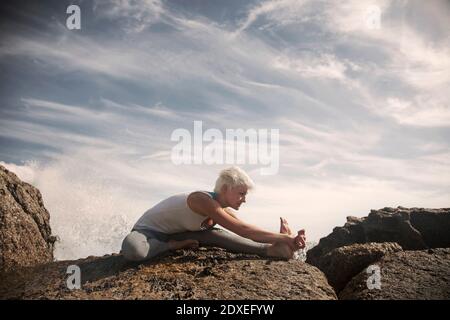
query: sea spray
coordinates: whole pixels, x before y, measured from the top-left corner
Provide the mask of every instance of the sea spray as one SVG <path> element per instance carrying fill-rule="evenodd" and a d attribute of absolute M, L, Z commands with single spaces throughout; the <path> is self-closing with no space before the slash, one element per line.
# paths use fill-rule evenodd
<path fill-rule="evenodd" d="M 306 242 L 305 248 L 295 251 L 293 257 L 294 260 L 303 261 L 303 262 L 306 261 L 306 257 L 307 251 L 317 245 L 317 242 Z"/>

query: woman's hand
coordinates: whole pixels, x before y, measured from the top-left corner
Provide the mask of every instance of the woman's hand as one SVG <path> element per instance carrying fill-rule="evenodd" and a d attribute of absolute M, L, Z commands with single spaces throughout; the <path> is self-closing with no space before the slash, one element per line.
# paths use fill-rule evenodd
<path fill-rule="evenodd" d="M 212 220 L 214 219 L 212 219 L 208 217 L 209 218 L 207 218 L 202 222 L 201 227 L 202 229 L 206 230 L 212 228 L 216 223 Z"/>
<path fill-rule="evenodd" d="M 281 217 L 280 218 L 280 233 L 285 234 L 290 236 L 290 239 L 286 239 L 285 241 L 293 251 L 297 251 L 297 250 L 305 248 L 306 244 L 305 230 L 303 229 L 299 230 L 296 236 L 294 237 L 292 236 L 292 232 L 288 224 L 287 220 Z"/>
<path fill-rule="evenodd" d="M 306 247 L 306 238 L 305 231 L 306 230 L 303 229 L 299 230 L 297 236 L 295 238 L 295 242 L 298 247 L 298 249 L 302 249 Z"/>

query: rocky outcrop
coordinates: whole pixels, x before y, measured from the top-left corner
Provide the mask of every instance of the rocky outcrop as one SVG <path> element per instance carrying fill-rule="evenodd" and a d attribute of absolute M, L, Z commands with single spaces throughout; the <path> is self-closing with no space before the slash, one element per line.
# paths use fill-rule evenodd
<path fill-rule="evenodd" d="M 317 267 L 325 273 L 329 282 L 341 297 L 347 299 L 395 298 L 398 292 L 397 298 L 427 299 L 434 296 L 449 299 L 448 288 L 441 279 L 447 279 L 450 271 L 448 265 L 450 256 L 446 254 L 445 249 L 437 249 L 434 259 L 427 253 L 428 248 L 450 247 L 450 209 L 399 208 L 384 208 L 380 210 L 372 210 L 368 216 L 363 218 L 347 217 L 347 223 L 342 227 L 336 227 L 330 235 L 321 239 L 318 245 L 307 252 L 307 262 Z M 384 295 L 376 294 L 369 289 L 366 282 L 369 276 L 365 271 L 368 266 L 374 264 L 378 265 L 379 261 L 390 261 L 401 270 L 396 272 L 394 267 L 387 263 L 389 273 L 387 277 L 388 283 L 393 289 Z M 414 294 L 408 289 L 402 287 L 404 275 L 408 286 L 415 286 L 414 278 L 421 289 Z M 406 258 L 415 260 L 409 264 L 418 268 L 414 271 L 408 269 L 408 261 L 404 267 L 399 258 Z M 425 284 L 431 278 L 435 279 L 431 282 L 438 287 L 435 288 Z M 414 277 L 410 278 L 405 272 L 413 273 Z M 426 269 L 427 259 L 430 260 L 430 267 Z M 437 274 L 441 272 L 447 273 L 443 276 Z M 395 287 L 396 282 L 399 286 Z"/>
<path fill-rule="evenodd" d="M 408 251 L 389 253 L 376 263 L 380 271 L 380 288 L 367 286 L 368 273 L 364 270 L 349 282 L 339 295 L 339 299 L 350 299 L 367 300 L 384 299 L 389 300 L 399 299 L 403 300 L 410 299 L 424 300 L 433 299 L 450 299 L 450 249 L 447 248 L 443 249 L 433 249 L 417 251 Z"/>
<path fill-rule="evenodd" d="M 396 243 L 370 243 L 366 244 L 355 244 L 334 249 L 325 255 L 320 260 L 319 269 L 324 272 L 330 284 L 338 294 L 351 279 L 371 264 L 381 259 L 387 253 L 402 251 L 402 248 Z"/>
<path fill-rule="evenodd" d="M 368 216 L 363 218 L 347 217 L 347 223 L 342 227 L 336 227 L 331 234 L 320 240 L 319 244 L 307 252 L 307 262 L 317 266 L 320 262 L 321 257 L 336 248 L 357 243 L 381 242 L 397 242 L 404 250 L 416 250 L 440 247 L 450 247 L 450 209 L 433 209 L 413 208 L 409 209 L 401 207 L 396 208 L 384 208 L 380 210 L 372 210 Z"/>
<path fill-rule="evenodd" d="M 16 175 L 0 165 L 0 273 L 9 270 L 53 261 L 53 245 L 56 239 L 51 234 L 51 230 L 49 222 L 50 217 L 48 211 L 44 208 L 42 197 L 39 191 L 29 184 L 21 181 Z"/>
<path fill-rule="evenodd" d="M 7 289 L 0 287 L 0 297 L 8 299 L 295 299 L 337 299 L 336 295 L 322 272 L 318 269 L 301 261 L 293 260 L 288 261 L 267 259 L 252 255 L 231 253 L 219 248 L 201 248 L 197 250 L 178 250 L 139 265 L 126 263 L 120 254 L 102 257 L 92 257 L 75 261 L 61 261 L 38 267 L 22 274 L 9 277 L 9 281 L 5 285 Z M 78 265 L 81 271 L 81 288 L 72 290 L 67 287 L 66 280 L 70 276 L 66 273 L 68 265 Z"/>
<path fill-rule="evenodd" d="M 450 248 L 450 209 L 437 209 L 433 210 L 427 209 L 415 208 L 410 210 L 400 207 L 400 210 L 407 211 L 409 212 L 411 225 L 418 231 L 419 231 L 425 244 L 430 248 Z"/>

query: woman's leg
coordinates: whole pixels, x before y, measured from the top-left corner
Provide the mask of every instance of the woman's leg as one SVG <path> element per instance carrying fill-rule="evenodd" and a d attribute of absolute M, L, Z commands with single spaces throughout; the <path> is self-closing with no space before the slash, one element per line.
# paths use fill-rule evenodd
<path fill-rule="evenodd" d="M 125 259 L 132 261 L 143 261 L 151 258 L 166 251 L 170 250 L 169 244 L 165 242 L 149 237 L 142 233 L 138 231 L 133 231 L 128 235 L 126 236 L 122 243 L 122 253 Z"/>
<path fill-rule="evenodd" d="M 187 232 L 172 234 L 168 236 L 172 240 L 180 240 L 193 239 L 198 241 L 200 246 L 213 246 L 223 248 L 233 252 L 255 254 L 263 256 L 267 256 L 267 252 L 268 244 L 259 243 L 234 234 L 225 230 L 216 228 L 203 231 Z"/>

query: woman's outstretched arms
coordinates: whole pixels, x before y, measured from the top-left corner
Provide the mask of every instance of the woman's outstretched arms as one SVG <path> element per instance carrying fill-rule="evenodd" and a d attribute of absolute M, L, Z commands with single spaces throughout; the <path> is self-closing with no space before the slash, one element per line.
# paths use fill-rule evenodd
<path fill-rule="evenodd" d="M 190 194 L 187 200 L 188 205 L 193 211 L 208 217 L 223 227 L 241 236 L 257 242 L 268 243 L 285 242 L 293 250 L 299 249 L 298 248 L 295 240 L 297 238 L 287 234 L 276 233 L 270 232 L 244 222 L 238 219 L 233 215 L 229 214 L 225 209 L 221 207 L 219 203 L 208 196 L 200 192 L 195 192 Z"/>

